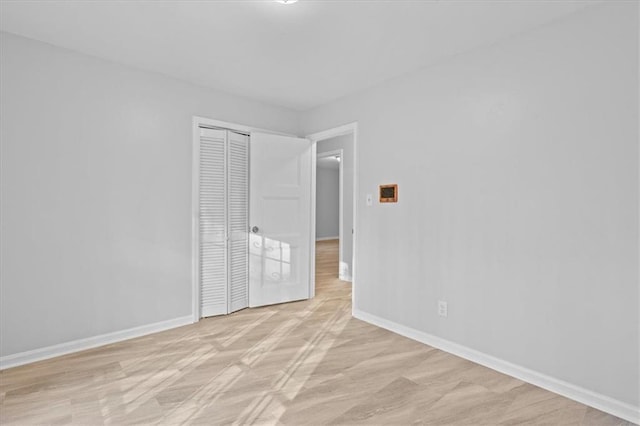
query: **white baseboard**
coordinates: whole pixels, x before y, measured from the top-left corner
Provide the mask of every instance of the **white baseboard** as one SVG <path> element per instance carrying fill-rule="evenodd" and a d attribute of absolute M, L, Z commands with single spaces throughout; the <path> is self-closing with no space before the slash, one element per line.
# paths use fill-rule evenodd
<path fill-rule="evenodd" d="M 356 318 L 414 340 L 439 349 L 505 374 L 547 390 L 637 424 L 640 424 L 640 408 L 561 380 L 517 365 L 450 341 L 379 317 L 353 308 L 353 316 Z"/>
<path fill-rule="evenodd" d="M 317 243 L 319 241 L 337 240 L 339 240 L 339 236 L 332 236 L 330 237 L 326 237 L 316 238 Z"/>
<path fill-rule="evenodd" d="M 193 316 L 186 316 L 141 326 L 82 339 L 72 341 L 1 357 L 0 358 L 0 370 L 31 363 L 63 355 L 118 342 L 129 339 L 159 332 L 193 323 Z"/>

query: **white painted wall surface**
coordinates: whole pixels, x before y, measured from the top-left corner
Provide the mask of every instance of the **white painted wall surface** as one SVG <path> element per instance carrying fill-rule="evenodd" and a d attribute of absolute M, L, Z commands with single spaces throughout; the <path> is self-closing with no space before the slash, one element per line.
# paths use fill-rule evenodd
<path fill-rule="evenodd" d="M 343 155 L 342 159 L 343 165 L 343 222 L 344 232 L 342 246 L 342 257 L 340 260 L 348 265 L 348 275 L 351 276 L 353 270 L 352 266 L 353 250 L 353 236 L 352 232 L 353 226 L 354 175 L 354 170 L 355 153 L 352 133 L 320 141 L 317 144 L 317 153 L 333 151 L 343 149 Z"/>
<path fill-rule="evenodd" d="M 339 234 L 339 168 L 323 167 L 319 165 L 316 172 L 316 239 L 325 239 L 333 237 L 337 238 Z"/>
<path fill-rule="evenodd" d="M 192 115 L 196 115 L 297 134 L 297 113 L 209 90 L 158 75 L 137 70 L 1 32 L 1 177 L 2 253 L 0 299 L 0 352 L 2 356 L 184 316 L 191 314 L 191 195 Z"/>
<path fill-rule="evenodd" d="M 301 125 L 306 134 L 358 121 L 358 215 L 356 309 L 431 334 L 627 403 L 639 406 L 638 171 L 638 3 L 609 2 L 511 39 L 454 57 L 445 62 L 303 114 Z M 399 204 L 365 206 L 365 193 L 375 194 L 378 183 L 399 183 Z M 437 300 L 448 300 L 448 318 L 437 317 Z"/>

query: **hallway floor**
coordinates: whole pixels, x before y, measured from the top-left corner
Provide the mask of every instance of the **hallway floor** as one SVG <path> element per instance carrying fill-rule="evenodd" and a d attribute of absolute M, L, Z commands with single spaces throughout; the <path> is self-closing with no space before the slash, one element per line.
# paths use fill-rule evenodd
<path fill-rule="evenodd" d="M 65 423 L 92 424 L 158 423 L 165 424 L 355 424 L 546 424 L 623 425 L 628 423 L 599 411 L 454 356 L 371 325 L 351 317 L 351 285 L 337 279 L 337 240 L 317 244 L 317 296 L 311 300 L 242 311 L 231 315 L 211 318 L 180 328 L 0 372 L 0 423 L 33 424 Z"/>

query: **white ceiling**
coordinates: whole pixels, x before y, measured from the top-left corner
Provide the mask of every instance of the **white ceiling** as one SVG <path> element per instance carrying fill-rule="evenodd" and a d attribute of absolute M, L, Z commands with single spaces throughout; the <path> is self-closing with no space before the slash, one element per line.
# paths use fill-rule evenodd
<path fill-rule="evenodd" d="M 88 54 L 164 74 L 219 90 L 298 110 L 308 109 L 428 65 L 450 56 L 538 26 L 576 11 L 591 2 L 585 1 L 553 0 L 506 0 L 362 1 L 300 0 L 297 4 L 283 5 L 270 0 L 254 1 L 111 1 L 69 1 L 65 0 L 25 1 L 1 0 L 0 5 L 0 29 Z"/>

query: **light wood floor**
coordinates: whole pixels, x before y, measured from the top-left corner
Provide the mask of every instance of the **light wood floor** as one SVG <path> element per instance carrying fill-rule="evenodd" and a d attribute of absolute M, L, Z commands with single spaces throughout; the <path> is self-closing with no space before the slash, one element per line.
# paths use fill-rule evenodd
<path fill-rule="evenodd" d="M 312 300 L 243 311 L 228 316 L 206 319 L 196 324 L 149 336 L 0 372 L 0 423 L 32 424 L 67 423 L 88 424 L 160 423 L 229 424 L 410 424 L 563 424 L 620 425 L 626 422 L 536 387 L 352 318 L 350 284 L 337 279 L 337 241 L 317 243 L 317 297 Z"/>

